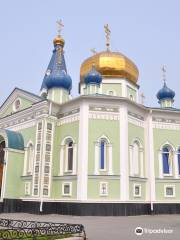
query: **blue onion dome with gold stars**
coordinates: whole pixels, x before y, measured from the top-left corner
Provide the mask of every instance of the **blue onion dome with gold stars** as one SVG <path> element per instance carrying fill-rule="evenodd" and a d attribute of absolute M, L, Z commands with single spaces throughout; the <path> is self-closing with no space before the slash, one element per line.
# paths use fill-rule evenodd
<path fill-rule="evenodd" d="M 96 69 L 94 63 L 92 66 L 92 69 L 85 75 L 84 80 L 85 84 L 96 84 L 100 85 L 102 81 L 102 76 Z"/>
<path fill-rule="evenodd" d="M 164 84 L 163 88 L 158 91 L 157 95 L 156 95 L 159 101 L 167 99 L 171 99 L 172 99 L 172 101 L 175 96 L 175 92 L 169 88 L 167 86 L 165 81 Z"/>
<path fill-rule="evenodd" d="M 64 40 L 59 34 L 54 40 L 53 43 L 54 43 L 54 47 L 53 54 L 51 59 L 44 77 L 43 82 L 41 87 L 41 91 L 43 90 L 47 90 L 53 88 L 62 88 L 69 91 L 69 93 L 72 87 L 72 81 L 71 77 L 67 74 L 67 70 L 64 55 L 64 51 L 63 49 L 65 41 Z"/>

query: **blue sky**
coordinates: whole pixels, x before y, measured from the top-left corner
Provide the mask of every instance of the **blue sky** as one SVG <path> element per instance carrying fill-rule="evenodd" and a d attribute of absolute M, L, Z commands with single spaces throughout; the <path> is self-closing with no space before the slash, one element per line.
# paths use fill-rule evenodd
<path fill-rule="evenodd" d="M 168 86 L 176 91 L 175 106 L 180 107 L 180 43 L 180 2 L 177 0 L 166 1 L 168 0 L 125 0 L 98 1 L 78 0 L 31 0 L 27 1 L 21 0 L 0 0 L 0 7 L 0 80 L 1 84 L 0 93 L 0 102 L 1 104 L 15 87 L 19 87 L 38 94 L 42 81 L 45 72 L 52 53 L 53 47 L 52 41 L 56 34 L 56 19 L 62 19 L 65 26 L 62 33 L 66 41 L 65 48 L 65 55 L 68 71 L 73 80 L 73 96 L 78 95 L 78 87 L 80 66 L 83 60 L 91 55 L 90 49 L 95 47 L 97 51 L 101 51 L 105 49 L 105 43 L 104 24 L 108 23 L 111 30 L 111 49 L 120 51 L 135 62 L 139 69 L 140 74 L 139 78 L 140 90 L 146 97 L 145 101 L 146 105 L 154 106 L 158 106 L 156 94 L 162 85 L 162 75 L 161 68 L 164 64 L 167 69 L 167 82 Z"/>

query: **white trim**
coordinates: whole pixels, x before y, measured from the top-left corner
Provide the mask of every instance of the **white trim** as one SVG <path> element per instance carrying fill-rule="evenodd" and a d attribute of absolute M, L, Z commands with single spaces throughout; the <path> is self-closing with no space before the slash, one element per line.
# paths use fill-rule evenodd
<path fill-rule="evenodd" d="M 31 194 L 31 182 L 25 182 L 24 185 L 24 195 L 26 196 L 30 196 Z"/>
<path fill-rule="evenodd" d="M 159 178 L 161 178 L 162 180 L 163 176 L 163 165 L 162 152 L 160 151 L 159 150 L 158 155 L 159 169 Z"/>
<path fill-rule="evenodd" d="M 77 185 L 77 199 L 80 200 L 87 200 L 87 192 L 88 176 L 87 178 L 88 172 L 88 128 L 89 121 L 88 117 L 89 113 L 89 108 L 88 103 L 84 102 L 82 102 L 80 106 L 80 114 L 79 129 L 79 133 L 78 152 L 78 166 Z"/>
<path fill-rule="evenodd" d="M 164 197 L 169 198 L 175 197 L 176 196 L 175 189 L 175 185 L 171 185 L 167 184 L 169 185 L 164 185 Z M 167 195 L 166 192 L 166 188 L 173 188 L 173 195 Z"/>
<path fill-rule="evenodd" d="M 63 182 L 62 185 L 62 196 L 72 196 L 72 182 Z M 65 185 L 69 185 L 69 193 L 68 194 L 64 193 L 64 187 Z"/>
<path fill-rule="evenodd" d="M 108 182 L 100 182 L 99 185 L 99 195 L 102 196 L 108 196 Z M 106 193 L 103 193 L 102 190 L 102 185 L 105 184 L 106 186 Z"/>
<path fill-rule="evenodd" d="M 5 163 L 3 167 L 2 183 L 1 195 L 1 197 L 0 195 L 1 199 L 3 199 L 7 196 L 5 196 L 6 184 L 6 180 L 8 165 L 9 160 L 8 156 L 9 158 L 8 154 L 9 156 L 8 151 L 9 150 L 5 148 L 4 150 L 5 152 L 4 157 Z M 6 144 L 8 143 L 6 142 L 5 142 Z"/>
<path fill-rule="evenodd" d="M 133 196 L 137 198 L 137 197 L 141 197 L 141 184 L 138 184 L 134 183 L 133 186 Z M 139 187 L 139 194 L 137 195 L 135 191 L 136 186 L 137 187 Z"/>
<path fill-rule="evenodd" d="M 128 168 L 129 170 L 128 157 L 128 116 L 127 107 L 125 106 L 121 106 L 119 110 L 120 120 L 119 119 L 120 131 L 120 172 L 121 177 L 120 180 L 120 196 L 121 200 L 126 201 L 129 199 L 129 173 Z"/>

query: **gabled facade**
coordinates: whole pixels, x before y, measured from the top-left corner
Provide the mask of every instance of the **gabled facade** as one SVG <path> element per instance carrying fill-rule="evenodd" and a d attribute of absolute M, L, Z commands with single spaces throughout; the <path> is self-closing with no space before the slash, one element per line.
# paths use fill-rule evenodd
<path fill-rule="evenodd" d="M 167 212 L 179 212 L 180 206 L 180 113 L 178 109 L 173 108 L 173 100 L 175 93 L 167 87 L 166 83 L 157 95 L 162 108 L 150 108 L 139 103 L 138 69 L 133 62 L 120 53 L 111 52 L 108 47 L 106 52 L 99 53 L 84 61 L 81 67 L 80 82 L 79 86 L 80 96 L 72 99 L 70 93 L 73 82 L 67 72 L 63 49 L 64 45 L 64 39 L 60 36 L 55 37 L 53 55 L 47 70 L 38 96 L 17 88 L 11 93 L 0 109 L 0 167 L 1 201 L 2 211 L 20 211 L 85 215 L 129 215 Z"/>

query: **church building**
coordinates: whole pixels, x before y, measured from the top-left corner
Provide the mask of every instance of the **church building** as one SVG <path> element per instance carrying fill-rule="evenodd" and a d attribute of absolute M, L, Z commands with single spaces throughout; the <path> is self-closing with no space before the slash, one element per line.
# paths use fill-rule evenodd
<path fill-rule="evenodd" d="M 145 106 L 143 102 L 139 100 L 138 69 L 131 59 L 118 52 L 110 51 L 110 31 L 108 25 L 105 26 L 106 38 L 106 49 L 101 52 L 93 52 L 92 56 L 84 60 L 80 67 L 79 96 L 71 98 L 72 80 L 66 65 L 64 50 L 65 41 L 61 34 L 62 23 L 58 21 L 59 27 L 58 35 L 53 42 L 54 46 L 51 59 L 48 66 L 43 80 L 38 83 L 42 85 L 38 95 L 16 87 L 0 107 L 0 212 L 54 213 L 76 215 L 131 215 L 157 213 L 180 213 L 180 110 L 173 107 L 175 92 L 168 87 L 164 76 L 164 83 L 157 96 L 159 106 L 151 107 Z"/>

